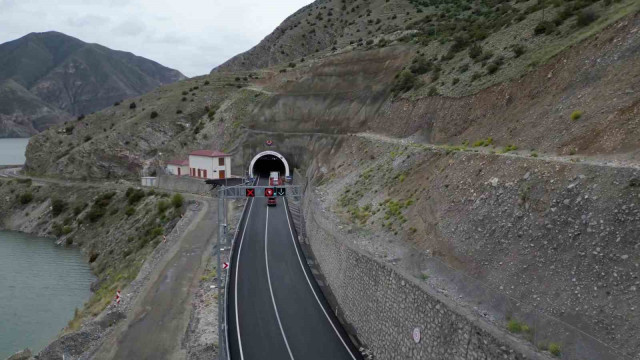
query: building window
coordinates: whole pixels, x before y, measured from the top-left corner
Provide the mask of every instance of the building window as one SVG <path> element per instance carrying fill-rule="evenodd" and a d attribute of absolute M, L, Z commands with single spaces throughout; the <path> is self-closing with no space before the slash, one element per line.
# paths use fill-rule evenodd
<path fill-rule="evenodd" d="M 224 166 L 225 164 L 225 159 L 223 158 L 218 158 L 219 167 L 220 166 Z"/>

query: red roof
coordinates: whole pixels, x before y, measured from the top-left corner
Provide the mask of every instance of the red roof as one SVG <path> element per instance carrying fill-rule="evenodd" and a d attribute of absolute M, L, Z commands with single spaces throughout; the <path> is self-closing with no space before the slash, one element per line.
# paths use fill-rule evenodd
<path fill-rule="evenodd" d="M 189 163 L 188 159 L 181 160 L 183 159 L 173 159 L 175 160 L 168 161 L 167 164 L 181 166 L 188 166 L 189 164 Z"/>
<path fill-rule="evenodd" d="M 209 150 L 196 150 L 192 152 L 189 154 L 195 156 L 214 157 L 218 157 L 216 158 L 223 157 L 228 157 L 232 155 L 228 154 L 219 151 Z"/>

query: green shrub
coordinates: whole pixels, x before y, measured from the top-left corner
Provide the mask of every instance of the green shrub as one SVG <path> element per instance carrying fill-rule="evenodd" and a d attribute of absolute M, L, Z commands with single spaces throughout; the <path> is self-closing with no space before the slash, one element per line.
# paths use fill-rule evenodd
<path fill-rule="evenodd" d="M 150 115 L 150 118 L 153 119 L 157 118 L 158 117 L 158 113 L 156 111 L 152 111 Z"/>
<path fill-rule="evenodd" d="M 480 45 L 476 44 L 474 44 L 469 48 L 468 53 L 469 57 L 474 60 L 478 58 L 482 55 L 483 51 Z"/>
<path fill-rule="evenodd" d="M 553 22 L 549 21 L 541 21 L 534 29 L 534 34 L 536 35 L 540 35 L 544 34 L 547 35 L 551 34 L 555 31 L 556 27 L 556 26 Z"/>
<path fill-rule="evenodd" d="M 132 109 L 136 109 L 137 106 L 135 102 L 131 102 L 133 103 L 130 103 L 129 108 Z"/>
<path fill-rule="evenodd" d="M 507 328 L 510 332 L 515 333 L 521 333 L 522 331 L 522 324 L 516 320 L 514 319 L 510 319 L 507 324 Z"/>
<path fill-rule="evenodd" d="M 51 201 L 52 207 L 52 214 L 55 218 L 56 217 L 65 211 L 68 205 L 64 200 L 60 199 L 54 199 Z"/>
<path fill-rule="evenodd" d="M 156 227 L 152 229 L 149 234 L 151 238 L 155 238 L 164 234 L 164 229 L 161 227 Z"/>
<path fill-rule="evenodd" d="M 178 109 L 176 112 L 176 114 L 181 114 L 184 112 L 182 110 Z"/>
<path fill-rule="evenodd" d="M 577 110 L 572 112 L 571 116 L 570 116 L 572 121 L 575 121 L 581 118 L 583 114 L 583 112 L 579 110 Z"/>
<path fill-rule="evenodd" d="M 561 353 L 561 348 L 560 344 L 556 343 L 550 343 L 549 346 L 549 352 L 555 356 L 559 356 Z"/>
<path fill-rule="evenodd" d="M 500 66 L 495 63 L 492 63 L 487 66 L 487 74 L 491 75 L 495 73 L 499 70 Z"/>
<path fill-rule="evenodd" d="M 588 25 L 595 21 L 598 18 L 594 11 L 588 10 L 582 10 L 578 15 L 576 21 L 576 25 L 579 27 L 583 27 Z"/>
<path fill-rule="evenodd" d="M 29 203 L 33 200 L 33 194 L 30 192 L 26 192 L 22 194 L 21 194 L 19 198 L 20 203 L 24 205 L 25 205 Z"/>
<path fill-rule="evenodd" d="M 62 229 L 62 233 L 63 235 L 67 235 L 71 233 L 73 230 L 74 229 L 70 226 L 64 226 Z"/>
<path fill-rule="evenodd" d="M 128 188 L 125 194 L 128 199 L 128 204 L 132 205 L 137 203 L 145 197 L 145 193 L 144 190 L 140 189 Z"/>
<path fill-rule="evenodd" d="M 186 91 L 182 91 L 182 95 L 185 96 L 189 94 L 189 92 L 185 90 Z"/>
<path fill-rule="evenodd" d="M 86 208 L 86 203 L 82 203 L 77 205 L 76 205 L 73 210 L 74 215 L 77 216 Z"/>
<path fill-rule="evenodd" d="M 126 211 L 125 209 L 125 214 L 129 217 L 133 215 L 135 212 L 135 208 L 132 206 L 127 206 Z"/>
<path fill-rule="evenodd" d="M 399 74 L 395 80 L 393 85 L 391 91 L 394 95 L 408 91 L 419 85 L 419 81 L 414 73 L 408 70 L 402 70 Z"/>
<path fill-rule="evenodd" d="M 169 202 L 164 200 L 162 200 L 157 203 L 157 209 L 159 213 L 163 214 L 170 206 Z"/>
<path fill-rule="evenodd" d="M 514 52 L 514 57 L 517 58 L 524 54 L 526 50 L 524 46 L 517 44 L 519 45 L 514 45 L 512 48 L 513 54 Z"/>
<path fill-rule="evenodd" d="M 438 89 L 434 86 L 430 87 L 428 95 L 429 96 L 438 96 L 439 94 L 439 93 Z"/>
<path fill-rule="evenodd" d="M 208 81 L 207 79 L 204 83 L 204 85 L 209 85 L 210 83 L 209 79 Z"/>
<path fill-rule="evenodd" d="M 174 208 L 181 208 L 183 204 L 184 200 L 183 196 L 180 194 L 176 194 L 172 197 L 171 201 Z"/>
<path fill-rule="evenodd" d="M 417 56 L 417 57 L 413 59 L 412 63 L 409 67 L 409 69 L 412 73 L 420 75 L 428 72 L 432 70 L 433 64 L 432 62 L 428 61 L 423 57 L 425 56 Z"/>
<path fill-rule="evenodd" d="M 475 72 L 471 77 L 471 81 L 473 82 L 482 77 L 482 74 L 478 72 Z"/>

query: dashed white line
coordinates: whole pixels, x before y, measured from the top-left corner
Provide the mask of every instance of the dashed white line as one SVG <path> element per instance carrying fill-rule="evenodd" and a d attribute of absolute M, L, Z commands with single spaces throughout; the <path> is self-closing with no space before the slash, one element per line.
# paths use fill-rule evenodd
<path fill-rule="evenodd" d="M 266 217 L 265 232 L 265 255 L 266 269 L 268 281 L 269 288 L 275 312 L 280 329 L 286 346 L 290 357 L 292 360 L 294 359 L 290 348 L 285 334 L 283 328 L 279 315 L 278 309 L 275 300 L 271 283 L 269 267 L 268 254 L 268 235 L 269 213 L 269 207 L 267 207 Z"/>
<path fill-rule="evenodd" d="M 285 213 L 290 231 L 292 241 L 298 257 L 300 265 L 307 281 L 314 295 L 317 302 L 320 307 L 334 330 L 336 334 L 343 344 L 353 359 L 357 360 L 353 353 L 340 334 L 337 329 L 324 307 L 320 301 L 318 296 L 315 290 L 312 285 L 308 275 L 304 267 L 300 253 L 296 245 L 294 236 L 288 214 L 288 208 L 286 202 L 287 201 L 283 201 L 285 205 Z"/>

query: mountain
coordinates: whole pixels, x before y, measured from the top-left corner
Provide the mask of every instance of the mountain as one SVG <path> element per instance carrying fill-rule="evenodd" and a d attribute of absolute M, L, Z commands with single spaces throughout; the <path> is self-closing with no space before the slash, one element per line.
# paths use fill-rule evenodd
<path fill-rule="evenodd" d="M 97 44 L 90 44 L 58 32 L 30 33 L 21 38 L 0 45 L 0 79 L 3 94 L 11 94 L 11 101 L 7 98 L 0 101 L 0 114 L 2 114 L 2 124 L 0 128 L 0 137 L 17 136 L 30 136 L 44 129 L 49 125 L 67 120 L 73 116 L 97 111 L 123 99 L 137 96 L 150 91 L 159 86 L 187 78 L 178 71 L 163 66 L 155 62 L 127 52 L 113 50 Z"/>

